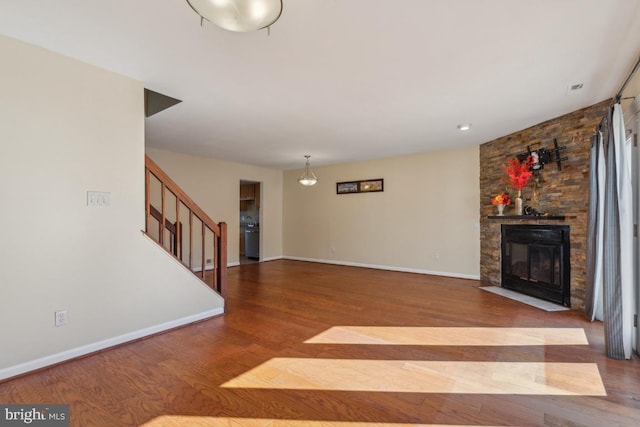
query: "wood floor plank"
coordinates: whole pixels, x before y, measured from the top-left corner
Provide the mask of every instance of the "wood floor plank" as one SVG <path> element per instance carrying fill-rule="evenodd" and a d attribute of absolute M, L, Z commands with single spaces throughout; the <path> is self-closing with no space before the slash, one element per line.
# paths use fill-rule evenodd
<path fill-rule="evenodd" d="M 0 403 L 70 403 L 72 426 L 215 426 L 219 425 L 258 426 L 388 426 L 421 425 L 475 426 L 506 425 L 531 426 L 640 426 L 640 360 L 620 361 L 606 358 L 602 323 L 588 322 L 577 312 L 548 313 L 478 289 L 479 281 L 283 260 L 229 268 L 227 314 L 0 384 Z M 607 396 L 576 396 L 536 394 L 447 393 L 418 391 L 324 390 L 229 388 L 221 386 L 270 361 L 287 358 L 322 361 L 368 361 L 362 365 L 387 361 L 426 363 L 478 363 L 487 365 L 501 363 L 572 364 L 596 366 Z M 394 332 L 371 342 L 306 342 L 336 327 L 385 328 Z M 406 328 L 460 329 L 460 335 L 429 344 L 410 336 L 393 336 Z M 465 342 L 474 332 L 501 330 L 496 337 Z M 588 339 L 586 344 L 574 335 L 564 343 L 562 334 L 569 329 L 581 332 Z M 519 341 L 520 346 L 500 334 L 510 328 Z M 544 329 L 555 338 L 548 342 L 538 332 Z M 393 376 L 381 366 L 375 376 Z M 529 329 L 537 331 L 525 338 L 518 334 Z M 505 382 L 518 381 L 503 372 Z M 564 379 L 572 382 L 580 370 Z M 479 373 L 471 370 L 469 380 Z"/>

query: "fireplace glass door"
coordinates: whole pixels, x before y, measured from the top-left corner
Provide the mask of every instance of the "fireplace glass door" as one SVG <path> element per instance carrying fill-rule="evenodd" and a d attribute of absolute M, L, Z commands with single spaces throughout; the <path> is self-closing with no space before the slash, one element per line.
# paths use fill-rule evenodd
<path fill-rule="evenodd" d="M 570 288 L 569 284 L 570 276 L 568 226 L 513 225 L 502 225 L 502 287 L 568 306 L 570 305 Z"/>

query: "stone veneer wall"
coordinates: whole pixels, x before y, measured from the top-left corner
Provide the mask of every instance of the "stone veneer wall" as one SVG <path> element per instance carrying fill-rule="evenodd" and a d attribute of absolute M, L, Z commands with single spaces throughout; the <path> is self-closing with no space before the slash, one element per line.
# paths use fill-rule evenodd
<path fill-rule="evenodd" d="M 500 287 L 501 279 L 501 224 L 545 224 L 570 226 L 571 252 L 571 305 L 573 309 L 582 309 L 584 305 L 584 296 L 586 265 L 586 238 L 588 209 L 590 137 L 604 115 L 611 101 L 607 100 L 597 104 L 548 121 L 510 135 L 480 145 L 480 201 L 481 253 L 480 262 L 481 280 Z M 487 216 L 496 215 L 497 209 L 490 202 L 494 195 L 504 191 L 514 197 L 517 191 L 507 187 L 503 180 L 506 175 L 502 168 L 507 158 L 526 151 L 528 144 L 534 150 L 541 148 L 553 148 L 553 138 L 558 140 L 559 146 L 567 146 L 561 155 L 569 159 L 562 164 L 562 170 L 558 171 L 555 163 L 544 166 L 540 173 L 537 201 L 534 195 L 534 175 L 523 191 L 524 204 L 532 206 L 541 212 L 567 216 L 564 221 L 525 219 L 488 219 Z M 505 208 L 504 215 L 514 215 L 514 203 Z"/>

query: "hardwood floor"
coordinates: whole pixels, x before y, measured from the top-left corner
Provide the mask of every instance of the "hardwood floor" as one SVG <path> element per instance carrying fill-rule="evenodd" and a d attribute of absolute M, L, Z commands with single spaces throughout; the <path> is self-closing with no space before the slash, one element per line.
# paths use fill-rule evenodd
<path fill-rule="evenodd" d="M 227 315 L 209 320 L 0 384 L 0 403 L 70 403 L 72 426 L 201 426 L 224 425 L 277 426 L 487 425 L 577 427 L 582 426 L 640 426 L 640 360 L 618 361 L 605 358 L 602 324 L 586 322 L 580 312 L 547 312 L 477 289 L 482 284 L 476 281 L 290 261 L 274 261 L 229 269 Z"/>

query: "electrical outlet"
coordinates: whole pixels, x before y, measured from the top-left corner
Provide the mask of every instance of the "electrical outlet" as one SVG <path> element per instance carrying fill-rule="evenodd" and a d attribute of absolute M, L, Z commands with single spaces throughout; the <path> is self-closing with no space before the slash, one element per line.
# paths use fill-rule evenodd
<path fill-rule="evenodd" d="M 55 326 L 57 327 L 66 325 L 68 321 L 67 310 L 63 310 L 59 311 L 55 311 Z"/>
<path fill-rule="evenodd" d="M 87 206 L 108 207 L 111 205 L 111 192 L 87 191 Z"/>

